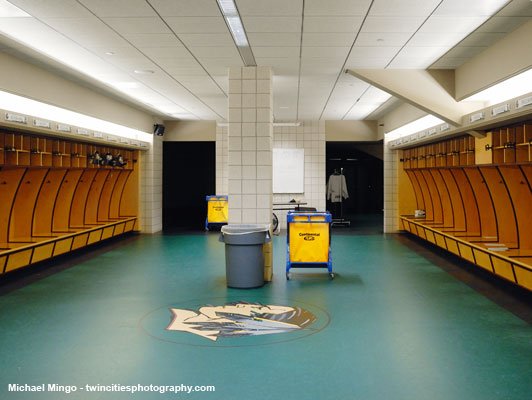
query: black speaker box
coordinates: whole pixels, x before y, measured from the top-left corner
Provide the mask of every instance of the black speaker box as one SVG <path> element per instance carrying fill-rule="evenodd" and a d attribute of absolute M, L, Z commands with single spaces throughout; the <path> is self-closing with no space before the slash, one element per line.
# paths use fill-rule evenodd
<path fill-rule="evenodd" d="M 154 127 L 154 134 L 158 136 L 163 136 L 165 130 L 165 126 L 160 124 L 155 124 Z"/>

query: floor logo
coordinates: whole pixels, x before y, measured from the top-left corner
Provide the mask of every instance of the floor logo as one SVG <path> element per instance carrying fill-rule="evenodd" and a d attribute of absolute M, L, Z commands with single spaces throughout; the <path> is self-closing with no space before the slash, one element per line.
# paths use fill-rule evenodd
<path fill-rule="evenodd" d="M 139 327 L 143 332 L 156 339 L 168 342 L 197 346 L 232 347 L 265 345 L 296 340 L 315 334 L 323 329 L 329 324 L 330 318 L 326 311 L 315 305 L 293 301 L 273 301 L 266 299 L 262 301 L 224 298 L 203 301 L 197 300 L 166 305 L 158 308 L 145 315 L 139 322 Z"/>
<path fill-rule="evenodd" d="M 243 301 L 238 301 L 219 306 L 205 306 L 196 311 L 183 309 L 169 308 L 174 317 L 166 330 L 188 332 L 216 342 L 219 337 L 231 337 L 263 335 L 285 333 L 303 329 L 313 323 L 316 319 L 315 315 L 309 311 L 299 307 L 271 305 L 254 304 Z"/>

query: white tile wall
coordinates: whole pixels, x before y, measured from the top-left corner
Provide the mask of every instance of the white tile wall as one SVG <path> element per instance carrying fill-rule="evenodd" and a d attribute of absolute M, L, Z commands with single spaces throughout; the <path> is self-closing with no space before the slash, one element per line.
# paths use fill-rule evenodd
<path fill-rule="evenodd" d="M 224 126 L 217 126 L 216 131 L 216 195 L 228 195 L 228 145 L 228 127 Z"/>
<path fill-rule="evenodd" d="M 398 210 L 398 165 L 397 161 L 398 153 L 397 151 L 390 151 L 386 138 L 384 141 L 384 224 L 383 228 L 385 233 L 393 233 L 398 231 L 397 224 L 399 215 Z"/>
<path fill-rule="evenodd" d="M 263 67 L 238 67 L 229 69 L 229 127 L 226 134 L 227 140 L 223 143 L 218 143 L 225 140 L 223 128 L 219 128 L 220 134 L 217 138 L 217 166 L 217 190 L 225 190 L 224 194 L 229 194 L 229 223 L 233 224 L 244 223 L 270 223 L 271 219 L 272 190 L 271 171 L 272 149 L 272 91 L 271 68 Z M 226 180 L 228 187 L 223 187 Z M 258 89 L 260 94 L 256 94 Z"/>
<path fill-rule="evenodd" d="M 301 121 L 300 127 L 274 127 L 273 144 L 273 148 L 303 148 L 305 151 L 305 178 L 304 193 L 285 194 L 273 195 L 273 202 L 286 202 L 292 199 L 300 200 L 309 203 L 304 207 L 314 207 L 319 211 L 324 211 L 326 208 L 326 178 L 325 173 L 326 169 L 325 146 L 325 121 Z M 277 216 L 281 224 L 281 229 L 286 229 L 286 217 L 287 211 L 281 210 L 273 211 Z"/>
<path fill-rule="evenodd" d="M 163 155 L 162 148 L 163 144 L 162 137 L 158 136 L 154 136 L 153 144 L 149 150 L 141 154 L 140 187 L 140 228 L 143 233 L 155 233 L 162 230 L 162 159 Z"/>

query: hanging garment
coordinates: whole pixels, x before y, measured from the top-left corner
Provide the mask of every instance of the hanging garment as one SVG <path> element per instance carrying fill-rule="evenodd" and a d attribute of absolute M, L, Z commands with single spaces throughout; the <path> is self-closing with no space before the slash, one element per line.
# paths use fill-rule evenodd
<path fill-rule="evenodd" d="M 327 188 L 327 199 L 334 203 L 342 202 L 343 199 L 347 199 L 349 197 L 346 183 L 345 176 L 341 174 L 334 174 L 329 177 Z"/>

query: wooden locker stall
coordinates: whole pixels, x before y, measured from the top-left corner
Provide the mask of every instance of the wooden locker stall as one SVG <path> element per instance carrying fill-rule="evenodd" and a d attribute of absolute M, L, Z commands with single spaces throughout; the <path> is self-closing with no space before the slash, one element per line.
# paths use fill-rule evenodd
<path fill-rule="evenodd" d="M 414 166 L 404 158 L 401 164 L 411 182 L 416 201 L 417 209 L 425 209 L 426 218 L 414 218 L 412 210 L 400 217 L 403 229 L 511 282 L 532 290 L 532 214 L 529 209 L 532 202 L 532 120 L 488 130 L 485 137 L 464 136 L 403 150 L 403 155 L 424 154 L 424 163 L 418 162 Z"/>
<path fill-rule="evenodd" d="M 136 229 L 138 214 L 138 150 L 120 149 L 28 133 L 3 130 L 0 134 L 0 274 L 8 272 L 85 246 Z M 118 159 L 118 154 L 124 155 L 125 164 L 121 167 L 106 163 L 94 161 L 94 151 L 110 154 L 110 158 Z"/>

